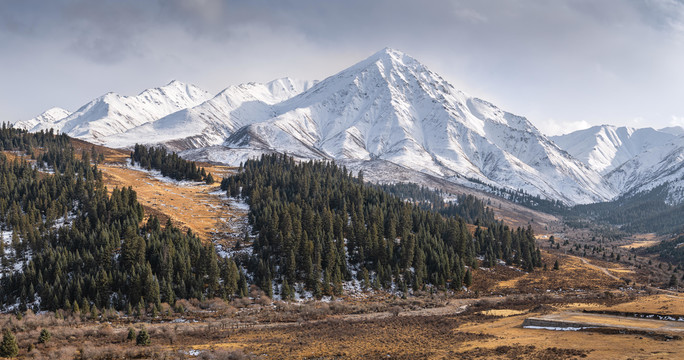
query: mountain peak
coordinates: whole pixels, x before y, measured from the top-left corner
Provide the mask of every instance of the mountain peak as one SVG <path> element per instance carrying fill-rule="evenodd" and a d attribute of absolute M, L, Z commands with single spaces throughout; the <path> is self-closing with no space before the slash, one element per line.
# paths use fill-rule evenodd
<path fill-rule="evenodd" d="M 343 71 L 342 73 L 351 71 L 352 72 L 362 71 L 371 67 L 380 67 L 381 70 L 394 69 L 417 68 L 422 70 L 426 67 L 412 57 L 398 50 L 386 47 L 365 59 Z"/>
<path fill-rule="evenodd" d="M 67 116 L 71 113 L 67 110 L 59 107 L 53 107 L 40 114 L 43 115 L 49 115 L 54 117 L 58 117 L 62 118 Z"/>
<path fill-rule="evenodd" d="M 399 50 L 388 47 L 385 47 L 371 56 L 371 58 L 376 57 L 387 57 L 400 58 L 404 56 L 406 54 Z"/>
<path fill-rule="evenodd" d="M 412 57 L 408 55 L 401 51 L 392 48 L 386 47 L 367 58 L 365 62 L 369 62 L 373 63 L 382 62 L 386 66 L 390 65 L 394 66 L 401 65 L 399 66 L 419 65 L 423 65 Z"/>
<path fill-rule="evenodd" d="M 52 123 L 56 122 L 65 118 L 71 114 L 70 112 L 64 109 L 58 107 L 54 107 L 47 110 L 36 117 L 28 120 L 24 120 L 16 122 L 13 126 L 16 128 L 20 128 L 29 131 L 38 126 L 47 125 L 46 130 Z"/>

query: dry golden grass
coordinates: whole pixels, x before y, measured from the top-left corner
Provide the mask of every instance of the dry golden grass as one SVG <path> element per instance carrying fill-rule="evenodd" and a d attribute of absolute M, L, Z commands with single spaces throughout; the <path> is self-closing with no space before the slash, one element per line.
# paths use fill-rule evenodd
<path fill-rule="evenodd" d="M 554 291 L 575 289 L 590 290 L 613 289 L 623 283 L 613 275 L 604 271 L 601 267 L 584 261 L 577 257 L 554 254 L 542 251 L 543 262 L 547 264 L 547 270 L 539 269 L 529 273 L 507 268 L 502 269 L 495 274 L 485 271 L 476 271 L 474 277 L 475 283 L 490 286 L 480 290 L 508 293 L 537 293 L 549 290 Z M 560 266 L 559 270 L 552 270 L 552 265 L 558 259 Z M 500 277 L 502 274 L 509 274 L 505 277 Z M 497 265 L 497 269 L 503 268 Z"/>
<path fill-rule="evenodd" d="M 630 302 L 618 304 L 608 307 L 602 308 L 602 310 L 611 311 L 645 313 L 650 313 L 666 315 L 684 315 L 684 297 L 678 295 L 661 294 L 656 295 L 640 297 Z"/>
<path fill-rule="evenodd" d="M 136 170 L 126 166 L 131 152 L 123 150 L 111 149 L 96 145 L 96 150 L 105 155 L 105 162 L 97 167 L 102 171 L 105 183 L 110 191 L 115 187 L 123 187 L 130 186 L 136 191 L 139 201 L 145 208 L 147 214 L 159 216 L 162 221 L 169 219 L 178 226 L 191 230 L 204 239 L 211 239 L 228 244 L 231 240 L 241 237 L 243 230 L 241 226 L 245 223 L 246 212 L 231 206 L 231 201 L 227 200 L 219 195 L 220 190 L 219 185 L 220 179 L 235 170 L 228 167 L 200 163 L 200 165 L 215 176 L 216 182 L 210 185 L 200 182 L 195 183 L 185 182 L 181 185 L 177 182 L 160 180 L 146 172 Z M 75 139 L 74 144 L 78 151 L 84 150 L 89 151 L 92 145 Z"/>
<path fill-rule="evenodd" d="M 488 316 L 492 316 L 503 317 L 509 316 L 520 315 L 525 313 L 527 312 L 523 310 L 507 309 L 489 309 L 491 310 L 486 310 L 481 312 L 481 314 Z"/>
<path fill-rule="evenodd" d="M 480 342 L 474 341 L 463 344 L 464 353 L 477 353 L 476 349 L 485 349 L 494 350 L 500 347 L 511 346 L 532 346 L 543 349 L 554 348 L 573 349 L 585 353 L 588 359 L 618 359 L 673 358 L 684 350 L 684 341 L 676 341 L 666 342 L 637 335 L 604 334 L 587 332 L 538 330 L 534 329 L 525 329 L 520 326 L 525 318 L 532 315 L 521 315 L 517 316 L 506 317 L 487 323 L 471 323 L 461 327 L 460 331 L 488 334 L 496 337 L 486 342 Z M 493 356 L 489 358 L 508 358 Z"/>
<path fill-rule="evenodd" d="M 135 170 L 116 164 L 107 163 L 99 166 L 104 175 L 105 182 L 110 190 L 116 187 L 131 186 L 136 191 L 139 201 L 146 209 L 147 213 L 156 215 L 164 219 L 169 218 L 178 226 L 190 229 L 204 239 L 210 239 L 225 240 L 229 238 L 242 236 L 242 226 L 245 222 L 246 212 L 231 205 L 231 201 L 221 197 L 218 193 L 220 189 L 217 183 L 210 185 L 200 182 L 179 184 L 174 182 L 164 181 L 157 179 L 145 172 Z"/>

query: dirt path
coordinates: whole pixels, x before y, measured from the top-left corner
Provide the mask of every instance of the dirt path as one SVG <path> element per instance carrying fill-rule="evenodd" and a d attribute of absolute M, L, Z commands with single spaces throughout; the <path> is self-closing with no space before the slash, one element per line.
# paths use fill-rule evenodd
<path fill-rule="evenodd" d="M 451 299 L 443 306 L 432 308 L 413 310 L 401 310 L 398 314 L 398 316 L 444 316 L 455 315 L 463 312 L 471 305 L 485 298 L 479 299 Z M 360 314 L 353 314 L 343 315 L 338 318 L 347 321 L 360 321 L 387 318 L 395 315 L 389 311 L 379 312 Z M 497 296 L 497 298 L 486 298 L 489 299 L 504 299 Z"/>
<path fill-rule="evenodd" d="M 611 278 L 618 281 L 622 280 L 620 278 L 612 274 L 607 268 L 599 266 L 592 264 L 582 257 L 579 257 L 571 255 L 569 256 L 580 260 L 586 265 L 592 268 L 599 270 Z"/>

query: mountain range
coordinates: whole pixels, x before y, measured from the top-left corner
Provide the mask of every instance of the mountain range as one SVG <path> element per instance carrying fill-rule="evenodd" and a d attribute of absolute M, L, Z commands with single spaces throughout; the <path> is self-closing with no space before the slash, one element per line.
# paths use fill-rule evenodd
<path fill-rule="evenodd" d="M 650 128 L 639 129 L 602 125 L 560 136 L 550 138 L 575 157 L 602 174 L 607 181 L 623 195 L 631 195 L 649 190 L 665 184 L 667 188 L 666 203 L 677 204 L 684 202 L 684 133 L 681 127 L 674 127 L 657 130 Z"/>
<path fill-rule="evenodd" d="M 680 128 L 653 130 L 601 126 L 557 137 L 547 137 L 525 118 L 505 111 L 488 102 L 463 93 L 415 59 L 399 51 L 387 48 L 358 63 L 319 82 L 283 78 L 265 84 L 253 83 L 231 86 L 213 96 L 194 86 L 174 81 L 163 87 L 146 90 L 133 98 L 108 92 L 72 113 L 55 108 L 33 119 L 17 122 L 15 126 L 34 131 L 51 128 L 81 139 L 117 148 L 129 148 L 137 142 L 152 145 L 163 145 L 191 159 L 215 161 L 236 165 L 248 157 L 271 152 L 287 153 L 301 159 L 328 159 L 372 166 L 380 161 L 396 164 L 411 172 L 421 172 L 466 185 L 520 191 L 569 204 L 601 202 L 622 195 L 649 189 L 654 184 L 667 184 L 671 190 L 670 202 L 682 202 L 684 143 Z"/>

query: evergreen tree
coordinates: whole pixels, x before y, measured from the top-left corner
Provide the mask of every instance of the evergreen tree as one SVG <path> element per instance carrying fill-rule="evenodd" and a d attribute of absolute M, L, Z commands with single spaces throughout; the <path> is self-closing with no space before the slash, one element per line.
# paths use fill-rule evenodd
<path fill-rule="evenodd" d="M 50 340 L 51 336 L 51 333 L 46 329 L 42 329 L 39 336 L 38 342 L 42 344 L 46 343 Z"/>
<path fill-rule="evenodd" d="M 677 279 L 675 275 L 676 274 L 672 274 L 668 283 L 668 287 L 671 288 L 677 287 L 678 281 L 677 283 Z"/>
<path fill-rule="evenodd" d="M 471 271 L 469 268 L 466 272 L 465 277 L 463 282 L 466 287 L 466 288 L 470 288 L 471 285 L 473 280 Z"/>
<path fill-rule="evenodd" d="M 138 333 L 137 337 L 136 338 L 136 345 L 141 346 L 145 346 L 150 345 L 151 342 L 150 337 L 146 329 L 143 327 Z"/>
<path fill-rule="evenodd" d="M 133 327 L 129 327 L 127 335 L 127 340 L 131 341 L 135 339 L 136 337 L 136 333 L 134 328 Z"/>
<path fill-rule="evenodd" d="M 0 344 L 0 357 L 5 357 L 10 358 L 18 356 L 18 346 L 16 338 L 13 333 L 8 330 L 3 330 L 3 338 Z"/>

